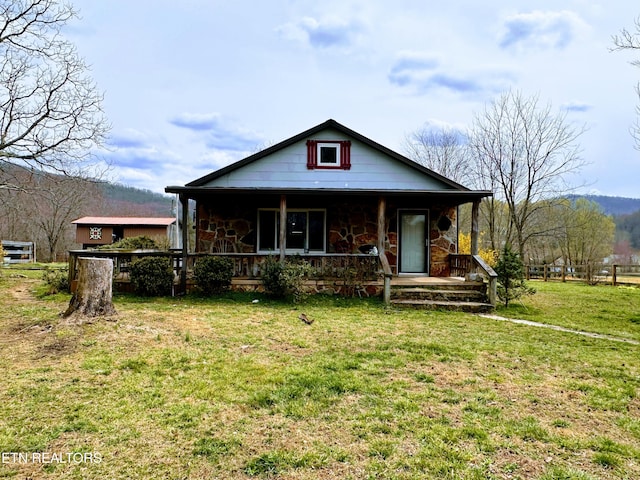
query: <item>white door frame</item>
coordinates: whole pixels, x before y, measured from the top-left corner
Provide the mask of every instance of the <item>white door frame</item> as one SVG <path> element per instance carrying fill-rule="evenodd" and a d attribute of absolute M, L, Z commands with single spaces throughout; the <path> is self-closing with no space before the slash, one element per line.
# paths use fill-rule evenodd
<path fill-rule="evenodd" d="M 430 217 L 430 213 L 429 209 L 419 209 L 398 209 L 397 221 L 398 241 L 397 270 L 399 275 L 421 275 L 428 276 L 430 271 L 430 251 L 429 247 L 430 239 L 429 233 Z M 425 220 L 424 229 L 424 237 L 421 241 L 422 246 L 424 249 L 424 263 L 422 271 L 407 271 L 403 270 L 402 260 L 403 256 L 403 248 L 404 236 L 402 230 L 402 221 L 403 215 L 424 215 Z"/>

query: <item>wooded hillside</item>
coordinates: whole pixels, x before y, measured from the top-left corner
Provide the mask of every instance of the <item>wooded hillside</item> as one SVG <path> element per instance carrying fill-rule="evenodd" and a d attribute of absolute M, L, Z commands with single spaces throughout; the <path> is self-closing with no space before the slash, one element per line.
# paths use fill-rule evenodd
<path fill-rule="evenodd" d="M 616 216 L 621 215 L 625 215 L 640 211 L 640 198 L 632 198 L 611 196 L 595 195 L 570 195 L 566 197 L 570 200 L 574 200 L 578 198 L 583 198 L 596 203 L 600 205 L 604 213 L 608 215 L 612 215 Z"/>
<path fill-rule="evenodd" d="M 140 189 L 116 183 L 105 183 L 99 184 L 106 203 L 107 204 L 98 208 L 99 211 L 87 213 L 90 215 L 98 215 L 102 216 L 109 215 L 132 216 L 173 216 L 172 207 L 173 197 L 168 195 L 157 193 L 147 189 Z"/>
<path fill-rule="evenodd" d="M 37 259 L 43 261 L 64 260 L 67 250 L 78 247 L 75 243 L 75 229 L 71 222 L 76 219 L 85 216 L 140 216 L 145 217 L 172 216 L 172 196 L 165 195 L 122 185 L 82 178 L 35 171 L 15 166 L 3 161 L 0 165 L 0 183 L 5 187 L 0 189 L 0 238 L 6 240 L 35 242 L 37 246 Z"/>

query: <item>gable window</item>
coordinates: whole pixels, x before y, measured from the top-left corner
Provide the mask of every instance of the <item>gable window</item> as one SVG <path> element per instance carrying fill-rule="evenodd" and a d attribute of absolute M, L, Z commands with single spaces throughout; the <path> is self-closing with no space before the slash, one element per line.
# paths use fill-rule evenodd
<path fill-rule="evenodd" d="M 350 151 L 351 141 L 345 141 L 307 140 L 307 169 L 343 169 L 347 170 L 351 168 L 350 157 Z"/>
<path fill-rule="evenodd" d="M 286 252 L 302 253 L 311 252 L 325 252 L 325 211 L 317 209 L 310 210 L 292 209 L 287 212 L 286 239 Z M 279 237 L 280 221 L 280 214 L 278 209 L 258 209 L 258 252 L 277 251 L 280 247 Z"/>
<path fill-rule="evenodd" d="M 320 143 L 317 146 L 318 166 L 340 166 L 340 145 L 332 143 Z"/>

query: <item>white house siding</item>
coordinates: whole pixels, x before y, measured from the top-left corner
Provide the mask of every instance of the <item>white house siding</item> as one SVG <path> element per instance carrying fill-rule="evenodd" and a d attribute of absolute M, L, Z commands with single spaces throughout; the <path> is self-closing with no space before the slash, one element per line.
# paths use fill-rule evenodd
<path fill-rule="evenodd" d="M 417 171 L 409 166 L 387 156 L 363 143 L 355 141 L 341 133 L 329 130 L 321 132 L 308 139 L 319 140 L 351 140 L 351 170 L 333 169 L 307 169 L 307 151 L 306 140 L 290 146 L 219 177 L 204 185 L 202 187 L 301 189 L 336 189 L 385 191 L 386 190 L 451 190 L 453 187 Z"/>

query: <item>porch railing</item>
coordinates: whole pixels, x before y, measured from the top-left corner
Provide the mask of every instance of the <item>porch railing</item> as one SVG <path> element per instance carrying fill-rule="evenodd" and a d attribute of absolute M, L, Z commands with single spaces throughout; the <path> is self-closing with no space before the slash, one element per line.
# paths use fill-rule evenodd
<path fill-rule="evenodd" d="M 490 303 L 495 306 L 497 295 L 497 275 L 493 268 L 486 263 L 479 255 L 455 254 L 449 254 L 450 266 L 450 272 L 451 276 L 466 278 L 468 274 L 480 274 L 487 282 L 487 295 Z"/>
<path fill-rule="evenodd" d="M 378 256 L 367 254 L 307 254 L 294 256 L 309 263 L 313 271 L 311 280 L 336 279 L 346 282 L 355 283 L 362 281 L 371 282 L 380 280 L 382 274 Z M 131 263 L 140 258 L 151 256 L 166 256 L 170 257 L 176 280 L 181 278 L 184 266 L 181 251 L 174 250 L 170 251 L 142 250 L 129 251 L 101 250 L 74 250 L 69 252 L 69 285 L 73 286 L 73 282 L 77 277 L 77 257 L 87 257 L 110 258 L 114 261 L 114 282 L 119 283 L 129 283 L 129 271 Z M 207 256 L 224 256 L 233 260 L 234 266 L 234 272 L 233 277 L 237 279 L 260 279 L 263 263 L 269 255 L 265 254 L 245 253 L 188 253 L 186 260 L 186 277 L 188 281 L 192 279 L 193 270 L 198 259 Z"/>

